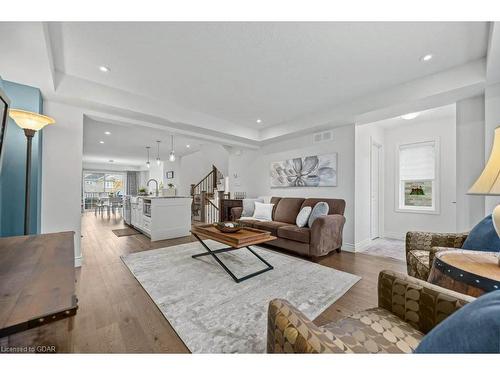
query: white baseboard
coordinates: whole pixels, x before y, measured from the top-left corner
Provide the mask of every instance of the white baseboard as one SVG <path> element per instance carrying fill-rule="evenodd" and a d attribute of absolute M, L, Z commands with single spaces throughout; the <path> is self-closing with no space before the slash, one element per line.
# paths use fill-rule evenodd
<path fill-rule="evenodd" d="M 358 242 L 354 244 L 356 251 L 361 249 L 371 244 L 372 240 L 368 238 L 366 239 Z"/>
<path fill-rule="evenodd" d="M 79 257 L 75 257 L 74 264 L 75 264 L 75 268 L 81 267 L 82 266 L 83 258 L 82 256 L 77 256 Z"/>
<path fill-rule="evenodd" d="M 354 244 L 347 243 L 343 243 L 341 248 L 343 251 L 354 252 L 355 252 L 355 248 Z"/>
<path fill-rule="evenodd" d="M 406 233 L 390 232 L 385 231 L 384 234 L 383 238 L 395 239 L 404 241 L 406 237 Z"/>

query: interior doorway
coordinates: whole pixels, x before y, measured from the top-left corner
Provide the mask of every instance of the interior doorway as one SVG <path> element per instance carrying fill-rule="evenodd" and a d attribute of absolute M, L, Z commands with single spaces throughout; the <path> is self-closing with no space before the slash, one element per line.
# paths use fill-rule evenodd
<path fill-rule="evenodd" d="M 381 187 L 382 155 L 382 145 L 372 140 L 370 146 L 370 239 L 372 240 L 381 237 L 381 195 L 382 191 Z"/>

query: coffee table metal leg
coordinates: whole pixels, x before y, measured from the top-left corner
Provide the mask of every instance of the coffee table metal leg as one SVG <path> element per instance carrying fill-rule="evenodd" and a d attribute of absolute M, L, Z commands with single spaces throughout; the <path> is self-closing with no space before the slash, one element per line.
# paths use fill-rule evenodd
<path fill-rule="evenodd" d="M 193 236 L 203 245 L 207 252 L 198 254 L 192 255 L 192 258 L 197 258 L 203 256 L 211 255 L 224 270 L 232 277 L 234 281 L 238 283 L 273 269 L 273 266 L 271 265 L 248 246 L 246 248 L 261 261 L 268 267 L 263 269 L 242 277 L 241 278 L 237 278 L 222 261 L 218 258 L 216 254 L 221 253 L 238 250 L 238 248 L 229 247 L 227 248 L 212 250 L 195 234 L 193 232 Z"/>

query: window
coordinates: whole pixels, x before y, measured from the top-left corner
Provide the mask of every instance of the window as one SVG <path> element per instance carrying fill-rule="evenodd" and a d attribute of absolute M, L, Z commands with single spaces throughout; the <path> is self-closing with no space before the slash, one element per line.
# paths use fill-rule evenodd
<path fill-rule="evenodd" d="M 437 196 L 437 178 L 438 140 L 432 141 L 400 145 L 398 148 L 398 155 L 399 167 L 397 192 L 398 210 L 404 211 L 417 212 L 438 213 Z"/>
<path fill-rule="evenodd" d="M 112 172 L 108 173 L 104 172 L 98 172 L 84 171 L 83 176 L 83 198 L 85 209 L 93 209 L 98 200 L 112 195 L 125 195 L 125 174 Z"/>

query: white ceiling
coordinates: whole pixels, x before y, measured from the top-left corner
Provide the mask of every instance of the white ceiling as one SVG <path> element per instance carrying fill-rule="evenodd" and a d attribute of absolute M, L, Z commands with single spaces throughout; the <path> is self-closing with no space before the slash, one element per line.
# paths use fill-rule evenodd
<path fill-rule="evenodd" d="M 126 126 L 102 122 L 89 118 L 85 118 L 84 124 L 83 141 L 83 161 L 87 163 L 104 163 L 109 164 L 109 159 L 114 160 L 113 165 L 119 165 L 141 167 L 145 167 L 147 155 L 146 146 L 150 146 L 150 161 L 155 162 L 157 155 L 157 140 L 161 140 L 160 147 L 160 160 L 168 162 L 168 158 L 171 147 L 171 133 L 161 130 L 138 126 Z M 198 151 L 202 143 L 207 143 L 196 139 L 190 138 L 184 136 L 174 135 L 174 148 L 177 157 Z M 106 130 L 110 132 L 110 136 L 105 134 Z M 98 143 L 104 140 L 104 144 Z"/>
<path fill-rule="evenodd" d="M 0 22 L 0 75 L 5 79 L 39 87 L 46 100 L 66 103 L 82 109 L 83 113 L 110 120 L 142 125 L 239 147 L 254 147 L 285 137 L 353 123 L 373 121 L 409 111 L 439 106 L 481 93 L 484 88 L 489 24 L 485 22 L 399 22 L 327 22 L 279 22 L 185 23 L 181 22 L 131 23 L 104 22 L 78 23 Z M 435 57 L 428 63 L 420 62 L 420 56 L 431 52 Z M 109 74 L 98 71 L 101 64 L 111 67 Z M 263 120 L 261 124 L 256 123 L 257 117 Z"/>
<path fill-rule="evenodd" d="M 437 23 L 422 22 L 394 23 L 387 22 L 269 23 L 254 22 L 208 23 L 159 22 L 155 23 L 117 23 L 111 22 L 73 23 L 51 24 L 50 29 L 53 40 L 58 46 L 54 52 L 55 68 L 67 74 L 163 101 L 173 102 L 183 107 L 239 125 L 255 128 L 263 128 L 283 123 L 312 112 L 324 110 L 354 98 L 472 61 L 486 56 L 488 24 L 471 22 Z M 423 64 L 419 58 L 431 52 L 435 59 Z M 102 73 L 97 68 L 102 65 L 110 67 L 110 73 Z M 256 123 L 257 118 L 263 119 L 261 124 Z"/>
<path fill-rule="evenodd" d="M 452 104 L 419 112 L 418 117 L 408 120 L 404 119 L 400 116 L 376 122 L 363 125 L 361 126 L 370 126 L 374 125 L 379 126 L 385 129 L 395 128 L 401 126 L 417 126 L 422 123 L 437 122 L 441 120 L 448 119 L 456 119 L 456 104 Z"/>

